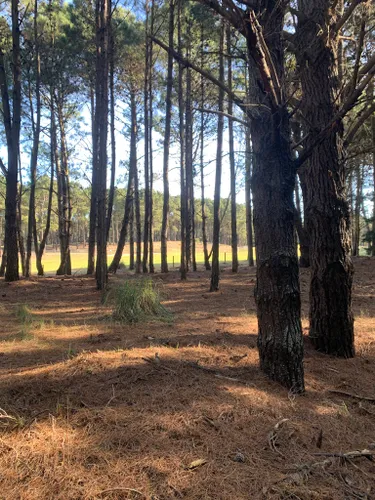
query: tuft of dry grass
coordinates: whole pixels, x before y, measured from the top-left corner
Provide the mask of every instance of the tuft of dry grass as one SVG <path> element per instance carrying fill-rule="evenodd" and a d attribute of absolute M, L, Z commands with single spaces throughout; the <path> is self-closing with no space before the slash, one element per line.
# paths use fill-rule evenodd
<path fill-rule="evenodd" d="M 209 274 L 201 270 L 182 284 L 177 274 L 171 273 L 163 279 L 168 298 L 163 303 L 174 313 L 174 323 L 110 324 L 99 319 L 111 311 L 102 305 L 92 278 L 44 279 L 7 285 L 0 281 L 5 307 L 0 308 L 0 322 L 4 326 L 0 351 L 0 456 L 1 498 L 38 499 L 216 499 L 317 499 L 370 498 L 374 496 L 375 463 L 362 457 L 348 459 L 328 455 L 375 447 L 375 405 L 370 401 L 348 397 L 345 393 L 374 397 L 375 364 L 374 321 L 375 304 L 371 297 L 375 271 L 363 259 L 356 261 L 355 310 L 367 309 L 370 315 L 356 320 L 357 357 L 352 360 L 329 358 L 313 351 L 307 339 L 305 364 L 307 392 L 304 396 L 294 397 L 259 373 L 256 345 L 257 329 L 253 297 L 254 272 L 243 268 L 237 277 L 225 270 L 220 293 L 208 294 Z M 15 324 L 13 305 L 27 301 L 35 321 L 43 321 L 43 328 L 33 328 L 33 338 L 26 343 L 11 336 L 19 330 L 19 323 Z M 302 285 L 308 281 L 308 275 L 305 271 L 301 277 Z M 304 290 L 303 305 L 306 315 L 307 297 Z"/>

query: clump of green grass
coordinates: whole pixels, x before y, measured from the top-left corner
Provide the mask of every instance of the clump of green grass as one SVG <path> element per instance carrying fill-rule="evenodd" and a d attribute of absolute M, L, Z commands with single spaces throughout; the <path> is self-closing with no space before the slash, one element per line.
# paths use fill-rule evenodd
<path fill-rule="evenodd" d="M 33 316 L 30 310 L 26 304 L 19 304 L 16 308 L 15 313 L 18 320 L 22 325 L 31 325 L 33 321 Z"/>
<path fill-rule="evenodd" d="M 170 321 L 172 316 L 170 312 L 161 304 L 161 294 L 160 287 L 149 278 L 134 280 L 126 280 L 118 287 L 113 292 L 114 304 L 113 317 L 118 321 L 129 323 L 135 323 L 146 320 L 150 318 L 157 318 L 163 320 Z"/>

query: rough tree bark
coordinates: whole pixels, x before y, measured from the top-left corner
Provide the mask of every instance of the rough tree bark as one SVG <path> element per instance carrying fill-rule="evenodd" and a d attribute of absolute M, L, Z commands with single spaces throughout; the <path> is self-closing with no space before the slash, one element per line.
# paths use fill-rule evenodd
<path fill-rule="evenodd" d="M 310 337 L 316 349 L 329 354 L 345 357 L 354 357 L 353 315 L 351 301 L 353 270 L 350 254 L 349 208 L 345 197 L 344 156 L 342 136 L 343 128 L 339 119 L 335 124 L 313 148 L 306 173 L 306 225 L 310 238 L 311 285 L 310 290 Z M 330 8 L 329 0 L 316 0 L 313 4 L 306 0 L 299 0 L 300 18 L 298 24 L 296 44 L 297 61 L 299 65 L 303 97 L 301 109 L 308 124 L 306 127 L 308 135 L 305 146 L 308 150 L 319 133 L 331 124 L 338 111 L 341 83 L 337 77 L 337 55 L 339 32 L 328 29 L 335 20 L 336 11 Z"/>
<path fill-rule="evenodd" d="M 96 63 L 96 96 L 95 125 L 97 129 L 98 144 L 97 159 L 98 182 L 97 197 L 97 231 L 96 235 L 97 241 L 96 282 L 98 290 L 103 290 L 108 282 L 107 265 L 107 241 L 106 218 L 106 193 L 107 159 L 108 113 L 108 86 L 109 64 L 109 41 L 111 0 L 97 0 L 96 9 L 96 46 L 97 50 Z"/>
<path fill-rule="evenodd" d="M 0 46 L 0 83 L 2 102 L 2 111 L 7 147 L 8 162 L 6 180 L 5 223 L 6 259 L 5 280 L 9 282 L 19 280 L 18 257 L 17 216 L 17 195 L 18 167 L 21 113 L 21 69 L 20 46 L 20 35 L 19 4 L 18 0 L 12 0 L 11 5 L 12 33 L 12 81 L 13 85 L 12 98 L 12 113 L 11 110 L 5 66 L 4 55 L 2 48 Z"/>

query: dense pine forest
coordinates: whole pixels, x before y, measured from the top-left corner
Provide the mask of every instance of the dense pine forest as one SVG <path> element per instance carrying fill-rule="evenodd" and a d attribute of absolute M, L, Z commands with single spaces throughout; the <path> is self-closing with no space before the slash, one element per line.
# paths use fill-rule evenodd
<path fill-rule="evenodd" d="M 140 409 L 132 408 L 127 427 L 139 421 L 150 435 L 156 429 L 177 434 L 177 456 L 166 458 L 172 445 L 165 436 L 159 443 L 164 462 L 156 473 L 155 449 L 138 443 L 100 458 L 112 469 L 114 453 L 134 467 L 122 484 L 114 468 L 102 485 L 68 486 L 67 475 L 60 478 L 61 489 L 34 471 L 35 490 L 23 490 L 21 477 L 0 464 L 0 474 L 7 476 L 7 498 L 372 498 L 375 488 L 366 478 L 374 474 L 369 464 L 359 480 L 340 476 L 340 466 L 373 458 L 373 392 L 374 330 L 375 184 L 375 8 L 371 0 L 101 0 L 43 1 L 4 0 L 0 5 L 0 254 L 1 319 L 7 327 L 2 340 L 4 408 L 0 402 L 0 430 L 8 441 L 4 449 L 12 453 L 16 434 L 33 425 L 43 436 L 49 423 L 40 413 L 72 432 L 82 419 L 90 419 L 85 431 L 90 435 L 96 410 L 103 413 L 104 428 L 122 404 L 120 399 L 141 401 Z M 217 463 L 224 426 L 219 408 L 229 404 L 220 382 L 235 400 L 253 388 L 259 411 L 269 432 L 265 440 L 267 453 L 248 428 L 256 452 L 244 451 L 240 437 L 246 417 L 243 412 L 229 438 L 238 444 L 226 454 L 230 463 L 243 464 L 245 472 L 235 472 L 226 489 L 226 471 Z M 187 451 L 193 432 L 172 430 L 175 417 L 189 425 L 195 410 L 177 410 L 181 393 L 189 406 L 210 377 L 215 382 L 198 397 L 205 409 L 199 419 L 218 435 L 211 441 L 202 431 Z M 345 399 L 348 434 L 344 445 L 333 437 L 332 393 Z M 154 412 L 147 394 L 155 394 L 157 411 L 170 404 L 171 422 L 150 423 L 141 410 Z M 276 458 L 295 456 L 300 468 L 295 472 L 282 472 Z M 31 379 L 45 386 L 34 399 L 16 394 L 26 392 Z M 123 367 L 132 381 L 128 393 L 114 381 Z M 144 446 L 146 450 L 152 473 L 141 470 L 136 454 Z M 312 438 L 302 422 L 314 411 L 318 436 Z M 53 385 L 68 379 L 72 381 L 55 401 Z M 219 483 L 202 475 L 196 485 L 185 473 L 218 475 Z M 275 400 L 274 414 L 266 409 L 265 393 Z M 81 361 L 92 368 L 75 381 Z M 173 487 L 167 467 L 181 470 Z M 46 381 L 55 362 L 57 371 L 53 383 Z M 91 350 L 91 343 L 103 343 L 103 352 Z M 278 467 L 279 482 L 272 482 L 273 467 Z M 259 483 L 256 477 L 263 460 L 266 464 Z M 363 417 L 357 430 L 348 420 Z M 167 403 L 163 376 L 172 394 Z M 297 396 L 306 393 L 305 403 L 295 403 Z M 360 428 L 368 442 L 358 443 Z M 68 341 L 68 356 L 59 366 Z M 33 371 L 34 363 L 46 375 Z M 21 380 L 22 369 L 31 376 Z M 95 373 L 90 384 L 84 376 Z M 302 460 L 309 462 L 302 474 Z"/>

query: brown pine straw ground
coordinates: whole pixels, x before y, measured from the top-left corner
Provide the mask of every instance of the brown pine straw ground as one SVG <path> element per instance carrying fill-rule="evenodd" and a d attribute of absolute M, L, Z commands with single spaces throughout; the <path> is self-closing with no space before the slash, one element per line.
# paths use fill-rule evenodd
<path fill-rule="evenodd" d="M 149 322 L 132 326 L 116 324 L 108 319 L 109 306 L 103 306 L 92 278 L 47 278 L 0 285 L 0 408 L 0 499 L 21 499 L 220 499 L 375 499 L 375 463 L 365 457 L 346 459 L 321 455 L 367 449 L 375 452 L 375 402 L 330 391 L 339 391 L 375 399 L 375 261 L 367 257 L 356 261 L 354 300 L 357 358 L 350 360 L 335 359 L 315 352 L 306 337 L 306 395 L 297 397 L 265 378 L 259 370 L 256 343 L 257 327 L 253 295 L 255 273 L 244 268 L 235 277 L 227 267 L 223 273 L 220 293 L 208 294 L 209 274 L 201 270 L 182 284 L 176 272 L 162 278 L 166 305 L 174 314 L 173 322 Z M 307 314 L 308 272 L 302 271 L 304 331 L 307 335 Z M 32 313 L 32 323 L 26 326 L 15 313 L 25 303 Z M 193 469 L 187 467 L 196 460 L 207 461 Z M 110 284 L 130 277 L 120 273 Z"/>

